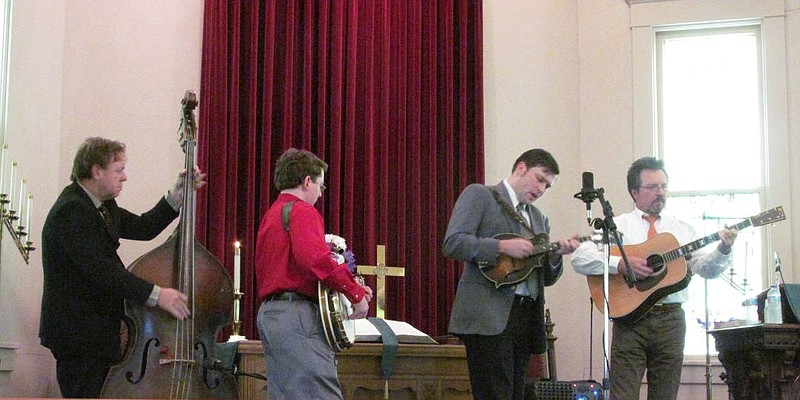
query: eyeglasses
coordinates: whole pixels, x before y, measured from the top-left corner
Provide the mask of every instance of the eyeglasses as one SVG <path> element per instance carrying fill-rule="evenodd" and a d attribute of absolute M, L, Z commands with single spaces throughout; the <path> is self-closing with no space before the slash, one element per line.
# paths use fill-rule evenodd
<path fill-rule="evenodd" d="M 327 187 L 322 183 L 321 182 L 317 182 L 318 186 L 319 184 L 320 192 L 324 192 L 325 191 Z"/>
<path fill-rule="evenodd" d="M 656 192 L 660 189 L 664 191 L 668 191 L 668 184 L 664 183 L 665 184 L 654 184 L 643 186 L 638 187 L 642 189 L 652 192 Z"/>

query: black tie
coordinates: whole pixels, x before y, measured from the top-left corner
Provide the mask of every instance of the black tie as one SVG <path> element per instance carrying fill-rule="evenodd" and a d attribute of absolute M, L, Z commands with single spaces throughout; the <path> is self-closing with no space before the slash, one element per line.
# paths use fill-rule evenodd
<path fill-rule="evenodd" d="M 101 206 L 97 208 L 100 212 L 104 220 L 105 224 L 109 227 L 111 227 L 112 223 L 112 219 L 111 215 L 109 211 L 105 206 L 105 205 L 101 204 Z"/>

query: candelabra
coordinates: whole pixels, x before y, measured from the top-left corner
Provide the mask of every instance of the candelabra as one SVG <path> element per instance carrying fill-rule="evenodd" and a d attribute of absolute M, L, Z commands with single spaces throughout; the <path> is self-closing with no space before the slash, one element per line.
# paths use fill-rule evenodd
<path fill-rule="evenodd" d="M 21 216 L 17 215 L 17 211 L 6 207 L 10 202 L 7 194 L 0 194 L 0 221 L 2 221 L 2 226 L 0 226 L 0 243 L 2 243 L 2 238 L 3 234 L 2 227 L 3 225 L 9 233 L 26 264 L 29 263 L 29 252 L 35 250 L 25 225 L 20 221 Z M 32 196 L 28 195 L 28 202 L 32 201 Z M 0 246 L 0 255 L 2 251 L 2 246 Z M 26 223 L 29 225 L 29 221 Z"/>
<path fill-rule="evenodd" d="M 2 244 L 3 225 L 8 230 L 25 262 L 29 264 L 29 252 L 35 249 L 30 238 L 33 195 L 26 191 L 27 180 L 22 178 L 19 182 L 19 197 L 15 208 L 14 200 L 18 166 L 16 161 L 11 161 L 8 153 L 9 145 L 4 142 L 0 148 L 0 226 L 0 244 Z M 7 179 L 6 170 L 11 171 Z M 2 255 L 2 246 L 0 246 L 0 255 Z M 25 214 L 25 219 L 23 222 L 23 210 Z"/>

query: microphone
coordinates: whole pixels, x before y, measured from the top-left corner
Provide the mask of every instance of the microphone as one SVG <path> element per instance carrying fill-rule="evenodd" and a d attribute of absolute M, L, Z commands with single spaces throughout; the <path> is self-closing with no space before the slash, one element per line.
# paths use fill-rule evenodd
<path fill-rule="evenodd" d="M 583 201 L 586 205 L 587 217 L 587 221 L 591 226 L 592 216 L 592 202 L 596 199 L 597 195 L 597 191 L 594 187 L 594 181 L 592 172 L 585 171 L 582 175 L 582 188 L 580 192 L 575 194 L 574 197 L 579 199 Z"/>
<path fill-rule="evenodd" d="M 592 202 L 599 198 L 602 199 L 603 195 L 603 189 L 595 189 L 594 184 L 594 174 L 586 170 L 583 174 L 583 186 L 579 192 L 572 196 L 586 203 L 586 221 L 592 226 Z"/>

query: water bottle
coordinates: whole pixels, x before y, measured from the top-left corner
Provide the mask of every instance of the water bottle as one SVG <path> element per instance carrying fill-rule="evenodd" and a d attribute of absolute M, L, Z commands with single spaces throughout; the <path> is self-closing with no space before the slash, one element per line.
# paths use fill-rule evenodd
<path fill-rule="evenodd" d="M 776 282 L 774 284 L 770 286 L 765 303 L 764 312 L 764 323 L 775 324 L 782 324 L 782 309 L 780 292 Z"/>

